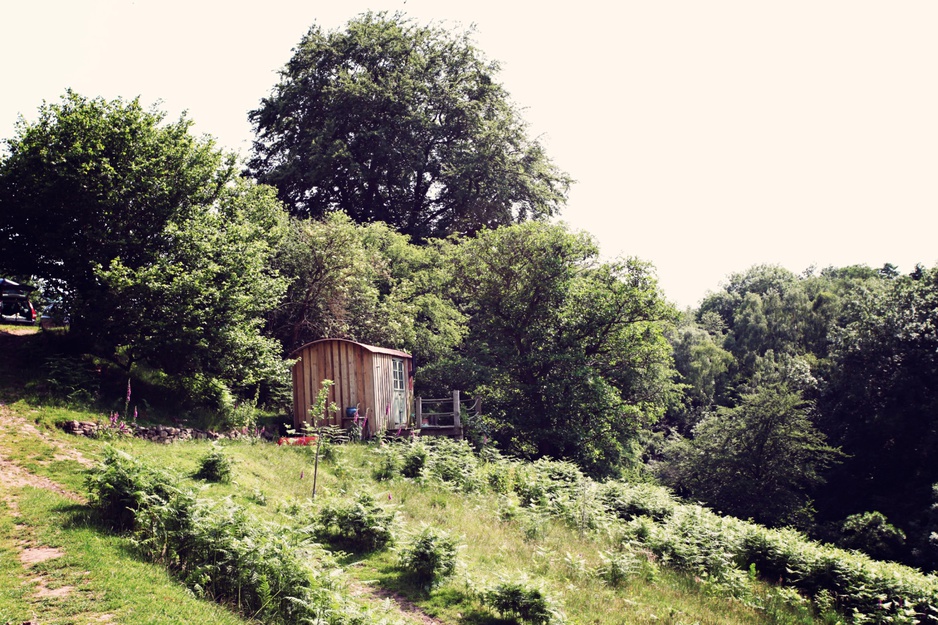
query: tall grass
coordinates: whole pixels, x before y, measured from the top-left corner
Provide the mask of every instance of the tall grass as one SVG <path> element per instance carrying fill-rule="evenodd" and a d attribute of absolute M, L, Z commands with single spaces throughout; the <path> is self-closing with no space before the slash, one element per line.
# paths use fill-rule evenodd
<path fill-rule="evenodd" d="M 105 531 L 89 520 L 85 509 L 54 493 L 32 487 L 5 489 L 0 485 L 0 500 L 16 502 L 16 517 L 10 514 L 9 503 L 0 504 L 0 623 L 17 623 L 30 622 L 49 624 L 111 622 L 132 625 L 195 622 L 216 625 L 243 625 L 247 622 L 223 606 L 199 600 L 161 568 L 146 564 L 134 557 L 127 538 Z M 28 546 L 57 548 L 61 556 L 33 565 L 20 564 L 19 552 L 25 542 Z"/>
<path fill-rule="evenodd" d="M 525 464 L 487 451 L 475 455 L 464 444 L 448 442 L 379 445 L 337 444 L 321 465 L 316 500 L 312 500 L 311 449 L 272 446 L 254 441 L 224 442 L 223 453 L 234 461 L 230 482 L 203 484 L 197 496 L 188 493 L 208 444 L 193 442 L 162 446 L 135 440 L 117 440 L 113 448 L 133 455 L 141 465 L 171 469 L 174 490 L 144 501 L 131 497 L 139 552 L 167 567 L 196 593 L 219 600 L 272 623 L 284 618 L 265 611 L 282 596 L 265 561 L 282 571 L 296 556 L 314 590 L 309 601 L 332 606 L 326 619 L 354 619 L 359 612 L 341 582 L 350 577 L 401 594 L 444 622 L 491 622 L 504 614 L 485 602 L 486 593 L 506 580 L 526 576 L 573 622 L 699 623 L 928 622 L 937 619 L 935 577 L 811 541 L 791 530 L 771 530 L 678 501 L 668 491 L 651 485 L 592 481 L 568 463 L 546 460 Z M 399 555 L 388 551 L 330 555 L 309 541 L 315 530 L 309 523 L 325 510 L 346 507 L 363 496 L 394 517 L 388 530 L 403 546 L 426 525 L 447 532 L 458 544 L 459 562 L 454 574 L 429 586 L 405 573 Z M 75 485 L 82 481 L 79 464 L 55 459 L 64 436 L 48 430 L 39 440 L 24 432 L 2 434 L 7 456 L 37 472 Z M 106 456 L 100 441 L 68 440 L 92 456 Z M 24 404 L 13 408 L 41 425 L 46 411 Z M 258 588 L 234 569 L 241 561 L 265 581 Z M 282 542 L 263 542 L 272 534 Z"/>

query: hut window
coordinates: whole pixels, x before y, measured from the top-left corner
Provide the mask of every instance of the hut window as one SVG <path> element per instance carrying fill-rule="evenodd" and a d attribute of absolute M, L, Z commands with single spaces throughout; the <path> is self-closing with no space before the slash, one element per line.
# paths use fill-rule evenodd
<path fill-rule="evenodd" d="M 401 391 L 405 390 L 405 384 L 404 361 L 399 359 L 392 359 L 393 383 L 393 390 L 397 391 Z"/>

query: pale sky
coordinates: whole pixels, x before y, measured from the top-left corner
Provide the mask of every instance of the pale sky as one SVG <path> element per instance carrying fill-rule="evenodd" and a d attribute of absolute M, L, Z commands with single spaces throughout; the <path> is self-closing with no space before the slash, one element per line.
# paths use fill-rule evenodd
<path fill-rule="evenodd" d="M 41 2 L 0 1 L 0 138 L 11 138 L 18 114 L 32 119 L 43 100 L 54 101 L 69 87 L 87 97 L 140 97 L 145 106 L 156 103 L 173 118 L 187 109 L 197 132 L 213 135 L 221 145 L 247 156 L 252 135 L 246 114 L 270 91 L 293 48 L 313 22 L 334 30 L 364 10 L 400 10 L 422 23 L 437 21 L 477 28 L 475 41 L 488 58 L 502 63 L 501 80 L 553 160 L 577 180 L 562 220 L 597 237 L 605 256 L 637 256 L 653 263 L 666 296 L 681 307 L 692 306 L 730 274 L 760 263 L 778 263 L 798 273 L 809 266 L 894 263 L 907 272 L 917 263 L 938 264 L 938 7 L 934 0 L 901 2 L 794 0 L 772 3 L 750 0 L 658 0 L 560 3 L 427 0 L 211 2 L 200 0 L 45 0 Z"/>

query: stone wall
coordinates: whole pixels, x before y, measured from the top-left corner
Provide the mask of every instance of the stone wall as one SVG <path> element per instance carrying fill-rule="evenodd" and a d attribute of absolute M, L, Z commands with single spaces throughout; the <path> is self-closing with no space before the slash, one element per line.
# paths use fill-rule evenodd
<path fill-rule="evenodd" d="M 236 431 L 221 433 L 190 428 L 156 425 L 154 426 L 129 426 L 125 432 L 114 430 L 116 434 L 125 433 L 154 442 L 166 444 L 178 441 L 194 440 L 217 440 L 222 438 L 235 439 L 245 436 L 240 432 Z M 111 429 L 94 422 L 68 421 L 62 424 L 63 430 L 67 433 L 75 435 L 93 437 L 98 436 L 100 431 Z"/>

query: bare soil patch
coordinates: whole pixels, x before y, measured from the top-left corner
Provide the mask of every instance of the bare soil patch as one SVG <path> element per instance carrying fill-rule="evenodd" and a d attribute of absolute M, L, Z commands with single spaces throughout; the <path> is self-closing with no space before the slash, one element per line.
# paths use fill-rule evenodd
<path fill-rule="evenodd" d="M 82 496 L 68 490 L 60 485 L 45 477 L 32 474 L 21 467 L 3 458 L 0 458 L 0 484 L 10 489 L 28 486 L 49 490 L 77 503 L 86 503 L 86 499 Z"/>
<path fill-rule="evenodd" d="M 63 556 L 65 553 L 58 549 L 49 547 L 35 547 L 33 548 L 27 548 L 22 551 L 19 558 L 21 563 L 28 567 L 38 563 Z"/>
<path fill-rule="evenodd" d="M 49 588 L 43 584 L 42 580 L 37 581 L 38 586 L 34 596 L 38 598 L 58 598 L 65 597 L 71 594 L 76 589 L 72 586 L 63 586 L 53 589 Z"/>
<path fill-rule="evenodd" d="M 380 588 L 374 588 L 366 584 L 352 582 L 351 589 L 352 593 L 358 595 L 369 595 L 378 599 L 388 599 L 393 603 L 401 614 L 410 620 L 415 621 L 423 625 L 441 625 L 442 622 L 432 617 L 425 612 L 417 605 L 406 598 L 398 594 L 388 590 Z"/>

